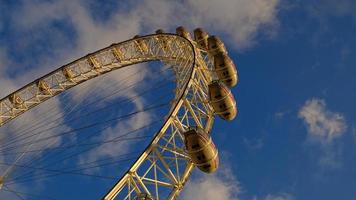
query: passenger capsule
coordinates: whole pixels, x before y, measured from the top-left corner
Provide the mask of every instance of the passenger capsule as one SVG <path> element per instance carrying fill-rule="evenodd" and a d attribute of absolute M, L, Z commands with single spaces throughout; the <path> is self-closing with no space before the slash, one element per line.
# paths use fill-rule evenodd
<path fill-rule="evenodd" d="M 19 109 L 20 108 L 21 108 L 24 103 L 24 102 L 21 98 L 21 97 L 15 94 L 13 94 L 9 96 L 9 100 L 15 108 Z"/>
<path fill-rule="evenodd" d="M 224 44 L 219 37 L 215 36 L 210 36 L 208 39 L 208 49 L 210 54 L 214 56 L 221 52 L 227 53 L 226 49 Z"/>
<path fill-rule="evenodd" d="M 208 48 L 208 42 L 207 40 L 209 36 L 208 35 L 203 29 L 199 28 L 198 28 L 194 30 L 194 38 L 195 40 L 198 44 L 200 48 L 207 50 Z"/>
<path fill-rule="evenodd" d="M 50 87 L 47 82 L 46 82 L 43 80 L 39 80 L 37 84 L 38 87 L 40 91 L 41 92 L 46 95 L 51 95 L 52 93 Z"/>
<path fill-rule="evenodd" d="M 141 37 L 139 35 L 135 35 L 134 38 L 135 39 L 136 39 L 138 40 L 135 40 L 135 43 L 138 49 L 143 53 L 148 53 L 148 47 L 144 40 L 142 39 L 138 39 L 139 38 Z"/>
<path fill-rule="evenodd" d="M 189 32 L 182 26 L 180 26 L 176 28 L 176 34 L 187 39 L 191 40 L 191 36 Z"/>
<path fill-rule="evenodd" d="M 185 146 L 192 161 L 200 170 L 207 173 L 211 173 L 217 170 L 219 163 L 218 151 L 217 150 L 211 138 L 203 129 L 197 128 L 195 129 L 191 129 L 184 133 L 185 139 Z"/>
<path fill-rule="evenodd" d="M 231 92 L 231 91 L 223 82 L 219 81 L 214 81 L 208 86 L 209 90 L 209 95 L 210 103 L 214 110 L 222 119 L 230 121 L 234 119 L 236 117 L 237 113 L 236 103 L 232 93 Z"/>
<path fill-rule="evenodd" d="M 221 52 L 214 56 L 214 67 L 217 75 L 220 80 L 224 82 L 226 86 L 231 87 L 235 86 L 237 84 L 238 80 L 238 76 L 236 68 L 233 62 L 229 56 L 226 54 Z"/>

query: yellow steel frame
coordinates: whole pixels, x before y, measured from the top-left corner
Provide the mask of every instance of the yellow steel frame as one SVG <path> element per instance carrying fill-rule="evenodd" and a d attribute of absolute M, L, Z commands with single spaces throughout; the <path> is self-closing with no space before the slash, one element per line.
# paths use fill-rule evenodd
<path fill-rule="evenodd" d="M 103 198 L 104 200 L 121 199 L 130 200 L 139 199 L 142 194 L 148 195 L 157 200 L 162 199 L 176 199 L 189 177 L 194 167 L 184 148 L 184 138 L 183 134 L 190 126 L 198 126 L 210 132 L 214 119 L 214 112 L 208 101 L 208 85 L 214 76 L 211 72 L 213 68 L 212 60 L 204 50 L 200 49 L 195 42 L 173 34 L 154 34 L 133 39 L 113 45 L 83 57 L 40 78 L 0 100 L 0 127 L 30 109 L 72 87 L 90 79 L 120 68 L 143 62 L 158 60 L 173 66 L 176 77 L 176 85 L 175 98 L 161 128 L 156 134 L 149 145 L 130 168 Z"/>

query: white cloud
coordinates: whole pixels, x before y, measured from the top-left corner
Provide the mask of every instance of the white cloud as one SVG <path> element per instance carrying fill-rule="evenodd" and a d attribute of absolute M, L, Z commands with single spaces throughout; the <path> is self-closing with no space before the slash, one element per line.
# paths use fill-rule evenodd
<path fill-rule="evenodd" d="M 278 194 L 270 194 L 265 197 L 265 200 L 292 200 L 294 199 L 292 195 L 287 193 L 282 193 Z"/>
<path fill-rule="evenodd" d="M 274 28 L 278 25 L 278 21 L 276 18 L 278 10 L 278 0 L 242 0 L 238 1 L 234 0 L 224 0 L 220 1 L 208 0 L 189 0 L 189 7 L 193 7 L 190 10 L 192 14 L 191 19 L 197 25 L 207 28 L 212 31 L 217 31 L 226 33 L 232 39 L 234 43 L 232 46 L 236 46 L 240 48 L 244 48 L 250 46 L 255 42 L 254 39 L 259 30 L 264 30 L 265 33 Z M 266 27 L 271 29 L 262 29 Z"/>
<path fill-rule="evenodd" d="M 152 113 L 146 112 L 141 112 L 136 114 L 130 118 L 119 122 L 114 126 L 106 129 L 95 138 L 93 139 L 96 141 L 106 141 L 111 140 L 123 134 L 143 127 L 151 122 L 152 117 Z M 130 148 L 131 141 L 124 141 L 117 144 L 102 145 L 95 148 L 90 151 L 86 154 L 79 157 L 81 163 L 96 161 L 101 158 L 106 157 L 110 157 L 115 158 L 119 154 L 124 154 L 128 152 Z M 138 98 L 131 102 L 134 104 L 134 110 L 140 111 L 144 109 L 144 99 Z M 122 97 L 129 98 L 131 94 L 133 96 L 137 95 L 134 90 L 130 90 Z"/>
<path fill-rule="evenodd" d="M 323 173 L 325 171 L 340 169 L 343 165 L 343 160 L 342 154 L 343 156 L 342 148 L 339 147 L 341 146 L 333 145 L 322 146 L 322 151 L 318 161 L 318 165 L 323 169 Z"/>
<path fill-rule="evenodd" d="M 341 136 L 346 131 L 347 127 L 346 122 L 343 115 L 339 113 L 333 112 L 327 109 L 325 101 L 321 99 L 313 98 L 314 99 L 307 100 L 304 105 L 300 108 L 299 113 L 299 118 L 303 119 L 307 127 L 309 135 L 311 139 L 316 140 L 323 143 L 328 143 Z"/>
<path fill-rule="evenodd" d="M 225 167 L 218 170 L 217 174 L 202 174 L 197 178 L 193 178 L 188 182 L 183 191 L 180 198 L 184 200 L 193 200 L 191 199 L 198 200 L 239 200 L 238 196 L 241 192 L 240 185 L 235 176 L 229 167 Z"/>
<path fill-rule="evenodd" d="M 16 88 L 14 83 L 6 76 L 6 70 L 7 68 L 10 64 L 5 48 L 1 47 L 0 48 L 0 98 L 6 95 L 12 91 Z"/>
<path fill-rule="evenodd" d="M 195 199 L 196 200 L 237 200 L 238 198 L 234 196 L 235 192 L 233 186 L 232 186 L 219 178 L 221 177 L 215 176 L 208 176 L 206 177 L 198 180 L 194 180 L 189 183 L 186 187 L 186 191 L 182 194 L 182 199 L 187 200 Z"/>
<path fill-rule="evenodd" d="M 198 27 L 203 27 L 212 34 L 223 33 L 229 38 L 231 42 L 230 46 L 241 49 L 249 47 L 255 43 L 255 37 L 261 29 L 265 33 L 275 29 L 278 24 L 277 16 L 279 0 L 241 0 L 237 1 L 233 0 L 223 0 L 219 1 L 209 0 L 192 0 L 177 2 L 158 0 L 142 1 L 141 5 L 134 9 L 137 16 L 141 17 L 142 24 L 149 29 L 155 29 L 159 28 L 168 29 L 172 29 L 179 25 L 183 25 L 192 29 Z"/>
<path fill-rule="evenodd" d="M 12 122 L 1 127 L 1 132 L 0 139 L 2 146 L 8 142 L 13 141 L 13 139 L 21 136 L 20 138 L 28 137 L 32 132 L 27 130 L 35 130 L 33 129 L 39 126 L 32 126 L 35 124 L 41 123 L 43 127 L 35 131 L 38 132 L 56 124 L 54 123 L 48 123 L 43 124 L 43 121 L 47 120 L 49 116 L 53 116 L 50 114 L 55 114 L 58 119 L 56 122 L 60 124 L 64 122 L 62 107 L 59 99 L 51 99 L 51 100 L 36 108 L 22 115 Z M 13 163 L 22 154 L 11 154 L 14 152 L 25 152 L 34 150 L 35 152 L 25 154 L 16 164 L 23 165 L 27 165 L 39 160 L 34 160 L 33 158 L 37 159 L 43 155 L 45 151 L 60 146 L 62 143 L 62 137 L 50 137 L 69 130 L 71 129 L 68 126 L 64 125 L 60 127 L 49 131 L 42 131 L 42 133 L 32 137 L 26 138 L 28 139 L 18 140 L 4 149 L 14 147 L 16 148 L 9 152 L 10 154 L 3 154 L 8 152 L 3 149 L 0 155 L 0 163 Z M 18 183 L 11 184 L 11 188 L 15 191 L 27 192 L 32 193 L 36 186 L 43 184 L 39 181 L 33 181 L 31 184 L 31 190 L 28 185 L 16 184 Z M 9 176 L 4 181 L 10 180 L 19 175 L 17 172 L 21 172 L 23 168 L 15 168 L 5 175 Z M 14 194 L 10 192 L 0 192 L 0 199 L 14 199 Z M 9 166 L 1 164 L 0 167 L 0 174 L 3 175 L 9 168 Z M 47 140 L 39 142 L 32 142 L 40 139 L 41 138 L 48 138 Z M 34 171 L 33 177 L 41 173 L 41 171 Z M 24 197 L 28 195 L 20 195 Z M 37 150 L 43 150 L 40 152 Z"/>
<path fill-rule="evenodd" d="M 180 25 L 184 25 L 190 28 L 194 28 L 198 26 L 205 28 L 213 33 L 218 31 L 226 34 L 233 41 L 232 46 L 242 49 L 250 46 L 257 41 L 254 40 L 259 31 L 265 32 L 269 32 L 275 28 L 278 23 L 277 17 L 279 0 L 223 0 L 219 1 L 209 0 L 191 0 L 178 2 L 159 0 L 142 0 L 125 12 L 120 12 L 105 20 L 106 22 L 94 21 L 84 6 L 85 2 L 75 1 L 60 1 L 40 3 L 34 4 L 26 0 L 21 10 L 22 17 L 14 15 L 15 20 L 14 23 L 17 28 L 32 29 L 36 29 L 40 26 L 46 26 L 55 20 L 70 20 L 79 35 L 77 48 L 83 55 L 83 51 L 92 51 L 108 44 L 130 38 L 135 34 L 142 32 L 144 29 L 150 31 L 160 28 L 171 30 Z"/>
<path fill-rule="evenodd" d="M 61 119 L 56 122 L 60 123 L 64 121 L 61 117 L 63 115 L 61 105 L 58 98 L 54 98 L 44 103 L 39 107 L 33 109 L 23 115 L 19 117 L 10 124 L 7 124 L 1 128 L 2 133 L 0 137 L 2 141 L 6 141 L 18 135 L 20 131 L 19 130 L 24 128 L 26 125 L 29 127 L 33 124 L 31 123 L 39 120 L 43 120 L 49 116 L 43 113 L 49 113 L 49 109 L 53 113 L 57 113 L 57 117 Z M 8 76 L 6 72 L 13 64 L 9 59 L 6 51 L 4 48 L 0 48 L 0 94 L 0 98 L 12 92 L 20 87 L 19 83 L 21 78 L 12 78 Z M 41 135 L 44 137 L 63 131 L 69 128 L 63 125 L 61 128 L 53 132 L 47 132 Z M 60 144 L 60 138 L 55 138 L 48 141 L 54 144 L 52 147 Z M 37 143 L 30 148 L 35 149 L 43 148 L 44 144 Z M 28 142 L 35 137 L 32 137 L 26 141 L 21 142 Z M 16 150 L 21 151 L 21 148 Z M 49 123 L 45 125 L 50 125 Z"/>
<path fill-rule="evenodd" d="M 306 126 L 308 130 L 308 141 L 316 144 L 320 144 L 320 146 L 316 146 L 320 149 L 320 151 L 317 156 L 318 160 L 317 164 L 321 167 L 322 171 L 321 172 L 338 169 L 342 167 L 342 146 L 338 143 L 336 143 L 336 139 L 339 138 L 346 132 L 347 126 L 345 118 L 341 113 L 333 112 L 328 109 L 326 105 L 325 100 L 314 98 L 311 99 L 306 101 L 306 103 L 300 108 L 299 113 L 299 118 L 303 119 Z"/>

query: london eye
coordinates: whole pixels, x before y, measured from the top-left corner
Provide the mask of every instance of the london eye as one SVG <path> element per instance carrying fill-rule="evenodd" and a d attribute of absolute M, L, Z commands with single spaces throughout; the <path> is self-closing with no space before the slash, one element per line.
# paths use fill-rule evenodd
<path fill-rule="evenodd" d="M 212 128 L 216 117 L 229 121 L 233 120 L 237 114 L 236 102 L 230 89 L 238 83 L 238 76 L 236 68 L 221 38 L 209 34 L 200 28 L 195 29 L 192 36 L 184 27 L 178 27 L 175 33 L 165 33 L 162 29 L 153 34 L 142 36 L 136 36 L 126 41 L 116 43 L 82 57 L 47 74 L 8 95 L 0 100 L 0 133 L 5 133 L 0 138 L 3 142 L 0 147 L 0 155 L 5 158 L 0 162 L 0 193 L 7 193 L 18 199 L 35 199 L 43 194 L 33 194 L 14 189 L 14 185 L 29 184 L 34 180 L 58 178 L 62 175 L 83 176 L 90 176 L 94 179 L 110 179 L 110 186 L 105 186 L 106 190 L 97 190 L 89 188 L 106 200 L 120 199 L 131 200 L 142 200 L 177 199 L 195 168 L 205 173 L 214 173 L 219 165 L 219 154 L 212 138 Z M 84 154 L 96 147 L 104 145 L 120 148 L 123 141 L 143 140 L 140 146 L 142 150 L 133 155 L 131 151 L 114 152 L 111 159 L 91 160 L 81 159 L 80 164 L 70 168 L 70 159 L 78 159 L 79 154 Z M 64 100 L 70 91 L 80 91 L 85 86 L 87 93 L 83 102 L 77 102 L 77 105 L 66 105 L 69 114 L 62 116 L 49 108 L 46 113 L 41 113 L 42 118 L 34 120 L 27 113 L 42 106 L 52 99 Z M 121 85 L 108 85 L 112 90 L 100 99 L 107 100 L 116 93 L 124 93 L 135 86 L 144 88 L 115 102 L 115 107 L 110 108 L 110 104 L 99 105 L 97 97 L 90 99 L 100 88 L 95 88 L 96 82 L 103 80 L 111 73 L 120 74 Z M 130 124 L 135 123 L 129 131 L 121 127 L 115 137 L 88 136 L 90 130 L 109 129 L 116 121 L 131 119 L 123 123 Z M 89 169 L 100 168 L 115 163 L 115 168 L 119 168 L 123 173 L 109 176 L 92 173 Z M 163 117 L 139 124 L 140 119 L 135 117 L 155 109 Z M 7 130 L 19 119 L 31 122 L 17 129 L 15 134 Z M 152 102 L 133 105 L 129 104 L 147 94 Z M 75 127 L 63 128 L 67 121 L 77 122 Z M 157 65 L 150 67 L 148 72 L 143 70 L 142 63 Z M 133 80 L 132 76 L 137 75 L 142 71 L 151 77 L 142 76 Z M 160 92 L 164 87 L 171 92 L 171 96 Z M 54 199 L 49 191 L 43 199 Z M 105 112 L 115 109 L 115 115 L 109 115 Z M 136 71 L 130 74 L 127 70 L 134 67 Z M 143 130 L 148 134 L 134 134 Z M 167 82 L 174 83 L 171 89 Z M 57 139 L 66 137 L 61 142 Z M 76 137 L 69 136 L 76 133 Z M 124 161 L 130 164 L 123 165 Z M 94 141 L 91 137 L 99 139 Z M 92 119 L 87 124 L 88 118 Z M 158 128 L 152 128 L 153 124 Z M 67 180 L 63 179 L 55 182 Z"/>

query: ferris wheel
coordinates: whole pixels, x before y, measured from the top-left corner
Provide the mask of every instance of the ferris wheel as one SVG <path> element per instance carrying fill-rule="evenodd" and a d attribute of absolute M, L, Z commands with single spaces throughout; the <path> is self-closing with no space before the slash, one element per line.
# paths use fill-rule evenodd
<path fill-rule="evenodd" d="M 160 127 L 142 153 L 135 159 L 133 163 L 101 199 L 107 200 L 119 199 L 132 200 L 142 200 L 177 199 L 195 167 L 206 173 L 213 173 L 219 167 L 219 160 L 218 151 L 210 135 L 214 121 L 215 115 L 227 121 L 233 120 L 237 114 L 236 103 L 230 88 L 235 86 L 239 80 L 235 65 L 229 56 L 224 44 L 217 36 L 210 36 L 200 28 L 195 29 L 193 38 L 184 27 L 178 27 L 175 33 L 166 33 L 158 29 L 155 34 L 143 36 L 136 36 L 129 40 L 114 44 L 78 59 L 30 83 L 0 100 L 0 128 L 36 106 L 82 83 L 118 69 L 127 68 L 133 65 L 146 62 L 159 61 L 170 66 L 175 78 L 174 99 L 170 101 L 170 107 L 168 113 L 160 122 Z M 0 174 L 0 191 L 10 191 L 7 184 L 13 170 L 21 166 L 17 162 L 27 155 L 25 150 L 15 158 Z M 16 146 L 8 145 L 0 146 L 0 153 L 12 147 L 13 150 Z M 31 134 L 39 141 L 44 138 L 38 138 L 41 134 Z M 32 143 L 21 143 L 22 146 L 31 146 Z M 30 137 L 22 133 L 21 138 Z"/>

